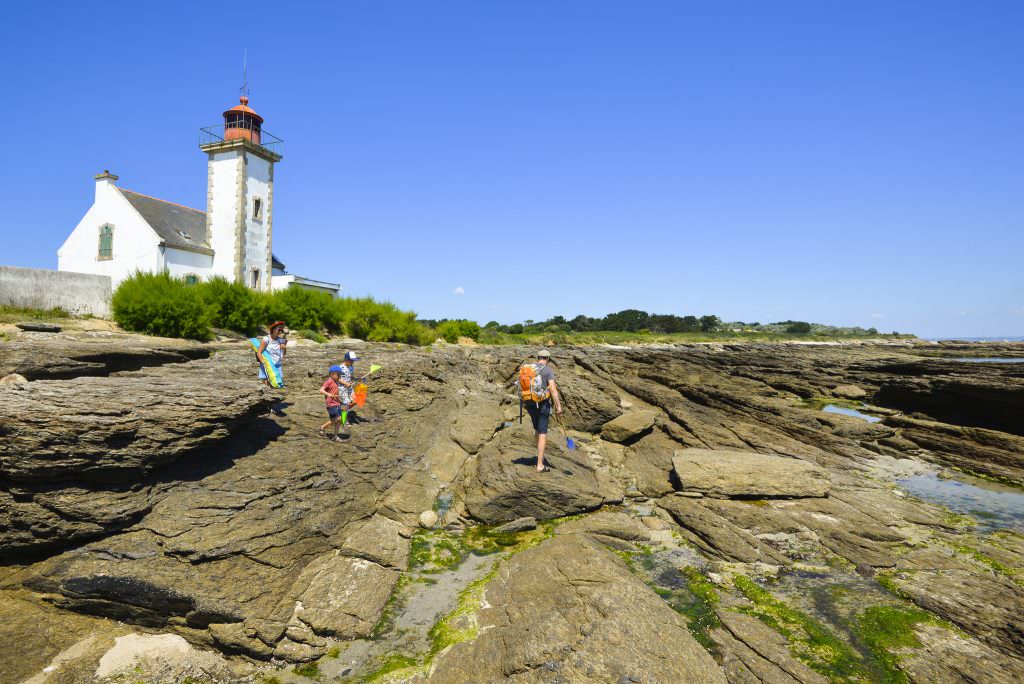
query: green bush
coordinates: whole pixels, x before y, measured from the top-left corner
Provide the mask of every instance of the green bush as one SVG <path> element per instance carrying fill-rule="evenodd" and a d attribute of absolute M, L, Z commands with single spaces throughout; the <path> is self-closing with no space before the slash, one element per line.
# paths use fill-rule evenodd
<path fill-rule="evenodd" d="M 807 334 L 811 332 L 811 326 L 809 322 L 796 321 L 792 321 L 785 327 L 785 332 L 795 334 Z"/>
<path fill-rule="evenodd" d="M 213 313 L 210 306 L 204 301 L 198 288 L 186 285 L 184 281 L 172 278 L 166 271 L 158 274 L 138 273 L 122 282 L 112 297 L 112 307 L 114 320 L 125 329 L 164 337 L 184 337 L 201 340 L 212 339 L 210 328 L 213 323 Z"/>
<path fill-rule="evenodd" d="M 285 320 L 290 328 L 304 329 L 326 330 L 331 333 L 341 332 L 335 304 L 337 300 L 329 294 L 296 287 L 290 287 L 273 293 L 270 297 L 269 311 L 276 320 Z"/>
<path fill-rule="evenodd" d="M 302 331 L 303 336 L 317 341 L 324 340 L 323 333 L 342 334 L 365 340 L 427 344 L 434 340 L 432 333 L 417 321 L 415 313 L 404 311 L 387 302 L 378 302 L 370 298 L 335 298 L 326 293 L 293 287 L 272 293 L 254 291 L 241 284 L 218 278 L 190 285 L 165 273 L 157 274 L 139 273 L 122 282 L 113 298 L 114 318 L 124 329 L 152 334 L 206 340 L 212 338 L 211 327 L 229 329 L 248 335 L 260 334 L 272 320 L 284 320 L 289 327 Z M 472 330 L 468 328 L 462 335 L 471 336 Z M 476 333 L 479 337 L 479 326 L 474 323 Z"/>
<path fill-rule="evenodd" d="M 298 330 L 298 334 L 302 337 L 309 340 L 322 344 L 327 342 L 328 338 L 318 331 L 309 329 Z"/>
<path fill-rule="evenodd" d="M 440 323 L 435 330 L 435 334 L 439 337 L 450 343 L 456 343 L 460 337 L 467 337 L 475 341 L 479 340 L 481 332 L 481 328 L 476 322 L 463 319 L 456 320 L 447 320 Z"/>
<path fill-rule="evenodd" d="M 227 281 L 222 277 L 215 277 L 209 281 L 193 285 L 199 292 L 204 302 L 211 310 L 214 327 L 232 330 L 251 336 L 262 333 L 268 321 L 268 297 L 264 294 L 255 292 L 241 283 Z"/>

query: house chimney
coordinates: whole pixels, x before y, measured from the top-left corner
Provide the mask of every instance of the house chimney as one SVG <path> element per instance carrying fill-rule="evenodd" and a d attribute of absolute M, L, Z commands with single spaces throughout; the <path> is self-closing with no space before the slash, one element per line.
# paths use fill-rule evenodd
<path fill-rule="evenodd" d="M 96 198 L 99 199 L 101 193 L 115 186 L 115 182 L 120 178 L 116 175 L 112 174 L 106 168 L 103 173 L 94 176 L 96 183 Z"/>

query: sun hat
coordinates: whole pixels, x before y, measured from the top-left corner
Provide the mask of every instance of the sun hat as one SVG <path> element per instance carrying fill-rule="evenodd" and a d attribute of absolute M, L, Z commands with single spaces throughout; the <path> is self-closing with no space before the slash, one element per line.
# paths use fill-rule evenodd
<path fill-rule="evenodd" d="M 329 373 L 332 372 L 341 372 L 342 370 L 341 366 L 337 365 L 331 365 L 329 369 Z"/>
<path fill-rule="evenodd" d="M 551 356 L 550 352 L 546 349 L 541 349 L 537 354 L 537 358 L 550 358 Z"/>
<path fill-rule="evenodd" d="M 359 359 L 355 353 L 351 351 L 347 351 L 344 356 L 344 361 L 358 361 Z"/>

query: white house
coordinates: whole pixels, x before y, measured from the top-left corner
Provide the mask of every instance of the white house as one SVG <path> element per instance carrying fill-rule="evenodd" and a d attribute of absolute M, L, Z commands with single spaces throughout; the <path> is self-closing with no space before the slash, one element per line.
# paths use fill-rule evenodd
<path fill-rule="evenodd" d="M 110 276 L 113 287 L 136 271 L 167 271 L 174 276 L 195 282 L 219 275 L 258 290 L 301 287 L 338 294 L 341 285 L 290 275 L 272 253 L 274 165 L 282 158 L 278 150 L 281 141 L 262 129 L 263 118 L 248 107 L 248 97 L 241 97 L 239 105 L 224 112 L 224 124 L 201 129 L 200 149 L 208 155 L 207 208 L 205 212 L 116 186 L 117 176 L 105 171 L 97 176 L 94 203 L 58 251 L 58 270 Z"/>

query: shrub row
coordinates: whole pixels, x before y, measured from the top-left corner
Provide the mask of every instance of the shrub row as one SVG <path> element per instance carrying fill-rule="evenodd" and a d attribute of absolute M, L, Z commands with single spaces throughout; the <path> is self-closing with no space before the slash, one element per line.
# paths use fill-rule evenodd
<path fill-rule="evenodd" d="M 434 333 L 418 323 L 414 313 L 400 310 L 390 303 L 376 301 L 371 298 L 335 298 L 328 294 L 293 287 L 271 293 L 258 292 L 219 277 L 193 285 L 164 273 L 137 273 L 120 284 L 113 296 L 112 307 L 115 321 L 125 329 L 154 335 L 210 340 L 216 327 L 250 335 L 260 334 L 271 320 L 284 320 L 293 329 L 342 334 L 360 339 L 425 344 L 434 340 Z"/>

